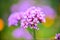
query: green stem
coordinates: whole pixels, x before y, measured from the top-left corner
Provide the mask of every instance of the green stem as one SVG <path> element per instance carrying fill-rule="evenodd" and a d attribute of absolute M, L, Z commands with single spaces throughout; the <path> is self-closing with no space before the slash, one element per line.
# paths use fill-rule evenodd
<path fill-rule="evenodd" d="M 36 33 L 34 28 L 33 31 L 33 40 L 36 40 Z"/>

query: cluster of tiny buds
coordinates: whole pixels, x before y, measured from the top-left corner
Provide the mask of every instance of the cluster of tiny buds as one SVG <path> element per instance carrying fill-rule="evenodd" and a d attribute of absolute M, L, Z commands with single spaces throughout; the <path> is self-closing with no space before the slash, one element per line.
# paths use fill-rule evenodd
<path fill-rule="evenodd" d="M 25 12 L 22 12 L 22 14 L 21 13 L 19 15 L 17 15 L 18 17 L 16 17 L 17 20 L 22 20 L 20 22 L 21 23 L 21 27 L 23 27 L 23 28 L 27 28 L 27 27 L 33 28 L 39 30 L 39 28 L 37 26 L 38 23 L 41 23 L 47 21 L 45 20 L 45 15 L 41 8 L 38 7 L 35 7 L 35 6 L 32 7 L 28 9 Z M 18 17 L 20 17 L 20 19 Z M 19 15 L 21 15 L 19 16 Z M 14 16 L 14 15 L 13 16 Z M 18 18 L 18 19 L 17 18 Z"/>

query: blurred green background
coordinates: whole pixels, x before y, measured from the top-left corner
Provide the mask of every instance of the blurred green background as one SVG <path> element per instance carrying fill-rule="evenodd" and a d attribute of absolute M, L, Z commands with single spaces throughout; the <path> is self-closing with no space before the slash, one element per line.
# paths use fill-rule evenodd
<path fill-rule="evenodd" d="M 38 24 L 38 27 L 41 29 L 37 31 L 38 30 L 34 30 L 35 32 L 34 37 L 35 35 L 34 40 L 54 40 L 55 35 L 58 33 L 60 33 L 60 0 L 45 0 L 44 5 L 45 4 L 50 4 L 52 8 L 56 11 L 56 18 L 53 20 L 51 20 L 49 21 L 53 23 L 50 23 L 45 26 L 42 24 Z M 8 16 L 9 16 L 11 12 L 10 9 L 11 5 L 14 4 L 18 3 L 18 0 L 0 0 L 0 19 L 3 19 L 4 23 L 4 27 L 3 30 L 0 31 L 0 40 L 25 40 L 21 38 L 20 39 L 16 39 L 11 36 L 13 35 L 11 35 L 13 30 L 19 27 L 10 27 L 9 29 L 8 25 L 8 21 L 6 20 L 8 20 Z M 27 30 L 31 33 L 33 32 L 33 30 L 28 28 Z M 36 1 L 37 4 L 41 4 L 38 2 L 41 0 L 33 0 Z M 50 26 L 46 27 L 46 26 L 50 24 L 53 24 L 49 27 Z M 43 0 L 43 1 L 44 1 L 44 0 Z"/>

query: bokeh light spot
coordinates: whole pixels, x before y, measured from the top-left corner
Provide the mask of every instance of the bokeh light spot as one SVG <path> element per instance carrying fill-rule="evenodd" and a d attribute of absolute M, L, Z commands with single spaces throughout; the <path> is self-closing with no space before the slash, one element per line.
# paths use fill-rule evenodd
<path fill-rule="evenodd" d="M 0 31 L 2 31 L 4 27 L 4 23 L 3 19 L 0 19 Z"/>
<path fill-rule="evenodd" d="M 42 24 L 46 27 L 49 28 L 54 24 L 54 19 L 50 18 L 51 17 L 46 17 L 46 22 Z"/>

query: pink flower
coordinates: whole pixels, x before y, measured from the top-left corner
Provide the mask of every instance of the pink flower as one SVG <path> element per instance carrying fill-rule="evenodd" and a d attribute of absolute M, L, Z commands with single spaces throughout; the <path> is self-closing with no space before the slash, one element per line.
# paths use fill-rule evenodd
<path fill-rule="evenodd" d="M 27 40 L 32 40 L 32 36 L 26 29 L 20 28 L 18 28 L 14 30 L 12 35 L 13 35 L 14 38 L 25 38 Z"/>
<path fill-rule="evenodd" d="M 13 25 L 17 26 L 19 24 L 17 24 L 19 19 L 20 21 L 22 17 L 22 12 L 15 12 L 11 14 L 8 19 L 8 24 L 9 26 Z"/>
<path fill-rule="evenodd" d="M 11 12 L 23 11 L 24 11 L 33 5 L 34 3 L 33 0 L 18 0 L 20 1 L 16 4 L 13 4 L 11 7 Z M 31 3 L 32 1 L 33 3 Z"/>
<path fill-rule="evenodd" d="M 58 33 L 57 35 L 56 33 L 55 39 L 60 40 L 60 33 Z"/>
<path fill-rule="evenodd" d="M 47 6 L 41 6 L 41 7 L 46 15 L 46 17 L 49 17 L 53 19 L 56 17 L 56 13 L 54 9 L 50 6 L 46 5 Z"/>
<path fill-rule="evenodd" d="M 41 8 L 33 6 L 34 7 L 32 7 L 26 10 L 28 11 L 24 12 L 27 14 L 27 19 L 26 23 L 27 21 L 29 25 L 27 25 L 32 27 L 30 28 L 38 29 L 37 26 L 37 25 L 40 21 L 41 24 L 41 22 L 45 22 L 45 15 L 43 11 L 41 11 Z"/>
<path fill-rule="evenodd" d="M 37 25 L 40 21 L 40 23 L 45 22 L 45 15 L 43 11 L 41 11 L 41 8 L 33 6 L 34 7 L 32 7 L 28 9 L 26 10 L 28 11 L 22 12 L 18 12 L 14 14 L 11 14 L 11 15 L 8 20 L 9 24 L 9 26 L 12 25 L 17 25 L 18 21 L 19 19 L 21 23 L 21 27 L 26 28 L 29 26 L 32 28 L 37 29 L 38 29 Z"/>

